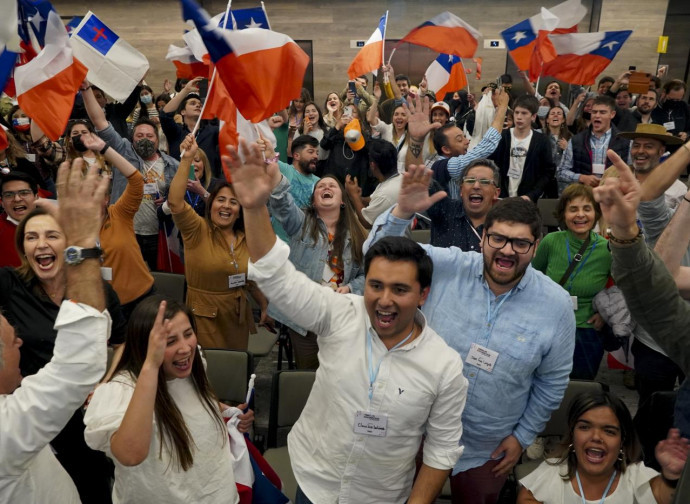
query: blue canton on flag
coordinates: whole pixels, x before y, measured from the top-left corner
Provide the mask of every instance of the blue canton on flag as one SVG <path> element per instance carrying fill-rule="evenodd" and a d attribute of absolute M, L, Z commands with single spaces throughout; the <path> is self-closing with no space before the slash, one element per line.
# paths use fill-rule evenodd
<path fill-rule="evenodd" d="M 262 7 L 258 7 L 254 8 L 242 9 L 236 10 L 232 10 L 233 28 L 239 30 L 247 28 L 259 28 L 270 29 L 270 27 L 266 13 Z"/>
<path fill-rule="evenodd" d="M 100 53 L 106 55 L 111 48 L 115 43 L 120 38 L 93 14 L 85 23 L 82 27 L 76 34 L 77 35 Z"/>
<path fill-rule="evenodd" d="M 502 37 L 506 43 L 507 46 L 510 51 L 526 45 L 534 41 L 537 38 L 529 19 L 526 19 L 521 22 L 501 32 Z"/>
<path fill-rule="evenodd" d="M 445 54 L 441 53 L 436 59 L 437 62 L 450 74 L 453 66 L 462 60 L 458 56 Z"/>
<path fill-rule="evenodd" d="M 626 30 L 624 31 L 607 31 L 605 37 L 601 42 L 598 48 L 590 53 L 605 57 L 611 60 L 615 57 L 617 53 L 633 31 L 629 30 Z"/>

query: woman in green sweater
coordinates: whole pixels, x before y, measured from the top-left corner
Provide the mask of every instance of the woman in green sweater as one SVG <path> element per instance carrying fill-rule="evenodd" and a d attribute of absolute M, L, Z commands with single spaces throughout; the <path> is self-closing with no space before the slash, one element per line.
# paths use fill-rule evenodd
<path fill-rule="evenodd" d="M 604 325 L 603 319 L 594 310 L 592 303 L 594 296 L 605 287 L 610 274 L 611 258 L 606 239 L 594 232 L 594 228 L 601 215 L 599 205 L 595 202 L 591 187 L 576 183 L 567 187 L 563 192 L 556 210 L 556 216 L 567 230 L 550 233 L 543 238 L 539 245 L 532 263 L 535 268 L 544 273 L 568 291 L 572 297 L 576 320 L 576 339 L 571 378 L 592 380 L 596 376 L 604 351 L 600 331 Z"/>

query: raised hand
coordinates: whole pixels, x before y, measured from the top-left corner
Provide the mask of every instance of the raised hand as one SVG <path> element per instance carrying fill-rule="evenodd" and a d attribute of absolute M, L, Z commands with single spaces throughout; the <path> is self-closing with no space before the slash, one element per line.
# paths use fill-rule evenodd
<path fill-rule="evenodd" d="M 101 151 L 105 146 L 106 142 L 97 135 L 90 132 L 81 136 L 82 143 L 90 150 L 97 153 Z"/>
<path fill-rule="evenodd" d="M 421 212 L 425 211 L 437 202 L 447 196 L 446 191 L 439 191 L 430 196 L 428 192 L 430 183 L 432 178 L 432 171 L 423 165 L 409 165 L 406 172 L 402 174 L 402 182 L 400 191 L 398 197 L 398 204 L 393 211 L 393 215 L 400 218 L 407 219 L 411 218 L 415 212 Z"/>
<path fill-rule="evenodd" d="M 348 174 L 345 181 L 345 187 L 348 193 L 353 199 L 357 199 L 361 196 L 362 192 L 361 188 L 359 187 L 357 178 L 355 175 L 354 179 Z"/>
<path fill-rule="evenodd" d="M 442 124 L 435 122 L 431 124 L 429 109 L 430 109 L 429 98 L 425 97 L 417 96 L 413 98 L 408 96 L 407 102 L 407 106 L 409 110 L 408 128 L 408 132 L 411 138 L 419 142 L 421 142 L 429 131 L 440 128 Z"/>
<path fill-rule="evenodd" d="M 600 205 L 604 219 L 608 222 L 612 229 L 611 233 L 618 239 L 633 239 L 638 233 L 638 228 L 636 222 L 636 214 L 640 199 L 640 186 L 627 164 L 612 150 L 608 150 L 607 155 L 618 172 L 618 177 L 609 177 L 605 179 L 604 183 L 593 190 L 595 199 Z"/>
<path fill-rule="evenodd" d="M 194 93 L 198 93 L 199 91 L 199 84 L 203 78 L 204 77 L 195 77 L 186 83 L 183 89 L 183 91 L 187 94 L 194 92 Z"/>
<path fill-rule="evenodd" d="M 264 161 L 261 151 L 256 143 L 248 144 L 244 138 L 239 139 L 239 149 L 245 161 L 241 160 L 238 150 L 234 146 L 228 145 L 227 148 L 230 155 L 222 157 L 222 161 L 232 177 L 233 188 L 241 205 L 248 210 L 259 208 L 266 204 L 273 189 L 280 181 L 282 176 L 275 162 L 268 164 Z"/>
<path fill-rule="evenodd" d="M 669 479 L 674 480 L 679 478 L 687 460 L 690 449 L 690 444 L 688 440 L 681 437 L 678 429 L 672 428 L 669 431 L 666 439 L 659 442 L 656 447 L 655 451 L 655 455 L 662 468 L 662 474 Z"/>
<path fill-rule="evenodd" d="M 171 324 L 170 320 L 164 318 L 167 303 L 163 300 L 160 304 L 153 326 L 149 335 L 149 339 L 145 363 L 156 369 L 160 367 L 163 361 L 167 342 L 167 337 L 171 330 Z"/>
<path fill-rule="evenodd" d="M 198 148 L 194 135 L 190 133 L 185 138 L 180 145 L 180 150 L 183 152 L 182 159 L 188 159 L 193 160 L 197 152 Z"/>

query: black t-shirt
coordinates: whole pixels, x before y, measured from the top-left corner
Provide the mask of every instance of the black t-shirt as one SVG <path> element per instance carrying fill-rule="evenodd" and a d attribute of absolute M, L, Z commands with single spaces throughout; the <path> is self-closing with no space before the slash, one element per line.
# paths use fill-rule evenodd
<path fill-rule="evenodd" d="M 36 279 L 32 280 L 28 284 L 21 279 L 14 268 L 0 268 L 0 306 L 4 315 L 22 340 L 20 367 L 23 376 L 29 376 L 36 373 L 51 360 L 57 335 L 54 326 L 60 307 L 52 302 L 42 289 Z M 126 323 L 117 295 L 110 285 L 104 282 L 107 308 L 112 320 L 112 328 L 108 345 L 117 345 L 124 342 Z"/>

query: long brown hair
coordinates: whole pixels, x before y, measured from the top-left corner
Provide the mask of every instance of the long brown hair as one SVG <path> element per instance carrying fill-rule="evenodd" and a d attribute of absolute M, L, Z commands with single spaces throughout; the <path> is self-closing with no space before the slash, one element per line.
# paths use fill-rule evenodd
<path fill-rule="evenodd" d="M 28 222 L 35 217 L 45 215 L 49 216 L 54 219 L 54 218 L 50 212 L 42 207 L 37 206 L 27 214 L 18 224 L 15 235 L 15 247 L 20 258 L 21 264 L 16 270 L 21 279 L 27 283 L 30 283 L 35 277 L 35 273 L 26 258 L 25 254 L 24 241 L 25 229 Z M 56 251 L 56 253 L 62 253 L 62 251 Z"/>
<path fill-rule="evenodd" d="M 326 175 L 320 179 L 330 178 L 336 181 L 341 191 L 343 204 L 336 227 L 336 231 L 333 242 L 333 254 L 337 259 L 339 268 L 343 266 L 342 259 L 344 246 L 349 233 L 352 252 L 352 259 L 358 263 L 363 264 L 362 246 L 367 237 L 368 233 L 361 224 L 349 195 L 340 181 L 332 175 Z M 314 194 L 317 183 L 312 193 L 310 206 L 305 209 L 305 221 L 302 228 L 302 239 L 308 234 L 313 242 L 317 243 L 320 233 L 328 241 L 327 233 L 322 230 L 318 223 L 318 215 L 314 205 Z"/>
<path fill-rule="evenodd" d="M 170 319 L 181 312 L 187 316 L 196 334 L 196 328 L 193 316 L 188 307 L 172 299 L 159 296 L 152 296 L 141 302 L 133 311 L 128 324 L 124 349 L 122 356 L 116 367 L 111 380 L 121 371 L 126 371 L 136 380 L 138 377 L 146 358 L 150 333 L 161 301 L 167 301 L 165 319 Z M 193 448 L 194 442 L 179 409 L 168 391 L 166 378 L 161 365 L 158 374 L 158 383 L 154 407 L 154 414 L 161 433 L 160 438 L 159 457 L 161 457 L 164 445 L 171 455 L 171 460 L 185 471 L 191 467 L 194 461 Z M 227 437 L 225 433 L 225 426 L 220 414 L 218 400 L 212 389 L 205 372 L 198 349 L 194 355 L 191 374 L 192 383 L 204 407 L 217 425 L 224 442 Z"/>

